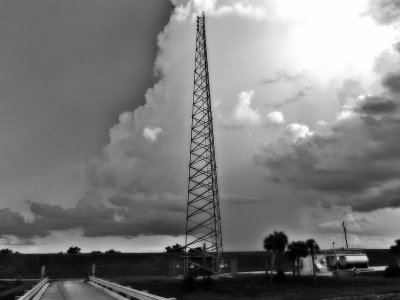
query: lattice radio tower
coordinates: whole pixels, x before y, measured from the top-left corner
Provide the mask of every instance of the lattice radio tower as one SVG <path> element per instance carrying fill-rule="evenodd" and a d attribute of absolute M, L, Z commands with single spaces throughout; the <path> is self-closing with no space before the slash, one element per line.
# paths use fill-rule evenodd
<path fill-rule="evenodd" d="M 197 17 L 196 45 L 194 79 L 190 153 L 186 231 L 186 235 L 185 248 L 187 252 L 190 249 L 201 247 L 203 250 L 201 255 L 191 252 L 193 254 L 189 258 L 193 265 L 203 269 L 207 269 L 214 274 L 219 273 L 223 249 L 217 178 L 217 171 L 215 153 L 213 126 L 210 92 L 208 66 L 206 40 L 205 17 L 204 13 Z M 203 259 L 199 259 L 202 254 Z"/>

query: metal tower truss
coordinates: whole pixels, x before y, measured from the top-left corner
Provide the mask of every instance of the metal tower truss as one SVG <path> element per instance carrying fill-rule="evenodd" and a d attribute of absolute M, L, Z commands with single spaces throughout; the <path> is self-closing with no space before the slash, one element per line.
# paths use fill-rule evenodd
<path fill-rule="evenodd" d="M 206 42 L 205 17 L 204 12 L 202 15 L 197 17 L 196 51 L 195 56 L 194 85 L 192 115 L 189 173 L 185 249 L 196 248 L 205 246 L 202 255 L 211 258 L 212 262 L 208 259 L 194 261 L 195 254 L 191 256 L 193 265 L 204 264 L 200 267 L 210 270 L 214 274 L 219 272 L 219 266 L 222 260 L 222 255 L 223 249 L 217 178 L 217 172 L 214 143 L 213 124 L 211 105 Z M 208 267 L 205 265 L 207 260 Z M 197 255 L 199 258 L 199 251 Z"/>

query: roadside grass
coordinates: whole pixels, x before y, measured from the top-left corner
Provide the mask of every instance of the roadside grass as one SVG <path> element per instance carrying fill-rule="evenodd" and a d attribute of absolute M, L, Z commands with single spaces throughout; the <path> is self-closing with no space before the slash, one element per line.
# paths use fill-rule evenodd
<path fill-rule="evenodd" d="M 183 281 L 175 278 L 151 278 L 147 279 L 143 277 L 137 278 L 116 278 L 112 279 L 123 285 L 129 285 L 138 290 L 146 290 L 153 294 L 166 297 L 175 297 L 180 300 L 217 300 L 240 299 L 246 300 L 277 299 L 298 299 L 307 300 L 339 297 L 348 296 L 361 296 L 369 294 L 377 294 L 400 293 L 400 278 L 386 278 L 381 274 L 370 274 L 366 274 L 345 278 L 322 277 L 318 278 L 318 283 L 314 286 L 313 276 L 302 276 L 300 280 L 291 276 L 286 276 L 284 282 L 270 284 L 265 275 L 243 275 L 233 278 L 225 278 L 215 279 L 210 282 L 204 282 L 198 279 L 189 287 L 185 286 Z"/>
<path fill-rule="evenodd" d="M 16 296 L 21 296 L 24 292 L 26 290 L 30 289 L 34 283 L 34 282 L 15 280 L 17 281 L 1 281 L 0 279 L 0 299 L 5 300 L 14 300 Z"/>

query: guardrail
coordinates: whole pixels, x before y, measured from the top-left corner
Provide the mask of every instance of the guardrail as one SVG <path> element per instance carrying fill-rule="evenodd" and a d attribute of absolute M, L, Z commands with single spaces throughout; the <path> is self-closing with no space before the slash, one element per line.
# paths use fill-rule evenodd
<path fill-rule="evenodd" d="M 16 299 L 21 300 L 39 300 L 49 285 L 48 281 L 50 280 L 48 278 L 44 278 L 38 283 L 29 290 L 22 296 L 16 297 Z"/>
<path fill-rule="evenodd" d="M 111 282 L 102 279 L 89 276 L 89 283 L 93 283 L 91 284 L 95 286 L 100 286 L 100 288 L 105 288 L 110 290 L 120 295 L 122 295 L 121 294 L 129 299 L 132 297 L 136 299 L 143 300 L 176 300 L 176 298 L 166 298 L 148 293 L 143 291 L 136 290 L 129 287 L 122 286 L 116 283 Z"/>

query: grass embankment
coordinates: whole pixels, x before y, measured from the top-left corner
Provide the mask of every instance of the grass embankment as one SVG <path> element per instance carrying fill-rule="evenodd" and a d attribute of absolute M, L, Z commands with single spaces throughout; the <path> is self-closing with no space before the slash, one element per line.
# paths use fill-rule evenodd
<path fill-rule="evenodd" d="M 175 297 L 180 300 L 221 300 L 234 299 L 247 300 L 276 299 L 302 299 L 306 300 L 329 298 L 348 296 L 361 296 L 369 294 L 377 294 L 400 293 L 400 278 L 385 278 L 382 273 L 376 274 L 361 275 L 356 277 L 343 278 L 323 277 L 318 278 L 318 284 L 314 285 L 312 276 L 302 277 L 300 281 L 296 278 L 286 277 L 284 282 L 270 284 L 264 275 L 255 275 L 239 276 L 235 278 L 223 278 L 206 282 L 199 280 L 195 281 L 193 286 L 187 285 L 181 280 L 169 278 L 161 279 L 151 279 L 139 278 L 125 279 L 121 278 L 116 280 L 122 285 L 131 285 L 134 289 L 145 290 L 156 295 L 167 297 Z"/>
<path fill-rule="evenodd" d="M 33 285 L 36 282 L 28 281 L 22 281 L 18 280 L 14 281 L 1 281 L 0 279 L 0 299 L 5 300 L 14 300 L 16 295 L 17 296 L 21 296 L 24 292 L 25 290 L 29 290 Z"/>

